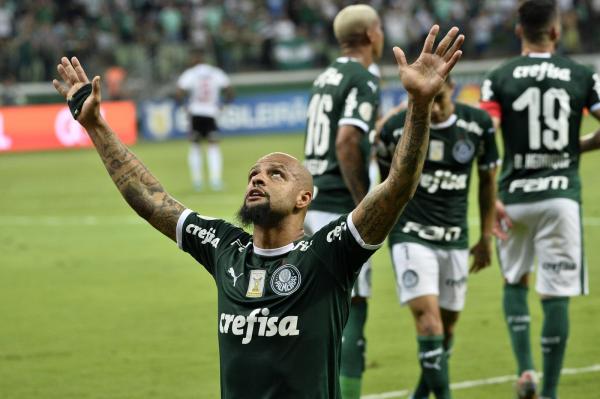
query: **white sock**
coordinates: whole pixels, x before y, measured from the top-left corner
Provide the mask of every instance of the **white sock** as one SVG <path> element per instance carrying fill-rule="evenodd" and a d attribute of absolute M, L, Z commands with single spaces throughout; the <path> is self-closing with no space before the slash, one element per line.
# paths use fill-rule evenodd
<path fill-rule="evenodd" d="M 203 178 L 203 173 L 202 156 L 200 144 L 196 143 L 191 143 L 188 155 L 188 164 L 190 172 L 191 179 L 194 186 L 201 186 Z"/>
<path fill-rule="evenodd" d="M 209 143 L 207 147 L 207 153 L 210 181 L 213 186 L 218 187 L 222 186 L 222 162 L 223 164 L 222 156 L 219 144 L 215 143 Z"/>

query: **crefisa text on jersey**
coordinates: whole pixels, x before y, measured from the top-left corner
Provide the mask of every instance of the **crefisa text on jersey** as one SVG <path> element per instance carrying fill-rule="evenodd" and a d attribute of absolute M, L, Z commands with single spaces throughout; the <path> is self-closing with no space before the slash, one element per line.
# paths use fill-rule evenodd
<path fill-rule="evenodd" d="M 246 316 L 221 313 L 219 324 L 219 330 L 221 334 L 231 334 L 239 336 L 243 336 L 242 344 L 247 344 L 251 342 L 253 335 L 255 324 L 258 324 L 258 331 L 256 336 L 261 337 L 272 337 L 276 335 L 283 336 L 297 336 L 301 332 L 298 328 L 298 316 L 287 316 L 280 318 L 277 316 L 268 317 L 271 311 L 267 308 L 259 308 L 253 310 Z"/>

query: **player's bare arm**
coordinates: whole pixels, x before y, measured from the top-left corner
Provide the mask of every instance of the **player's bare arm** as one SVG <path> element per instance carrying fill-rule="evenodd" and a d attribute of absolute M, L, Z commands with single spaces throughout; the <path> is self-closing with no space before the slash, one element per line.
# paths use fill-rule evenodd
<path fill-rule="evenodd" d="M 360 203 L 368 191 L 368 177 L 364 167 L 365 162 L 360 147 L 361 138 L 364 133 L 354 126 L 350 125 L 344 125 L 339 128 L 336 140 L 336 154 L 339 162 L 341 173 L 345 183 L 351 194 L 355 204 Z"/>
<path fill-rule="evenodd" d="M 396 222 L 402 210 L 413 195 L 419 180 L 424 161 L 429 138 L 430 116 L 433 99 L 441 89 L 446 78 L 462 54 L 460 48 L 464 40 L 464 35 L 458 35 L 458 28 L 453 27 L 440 42 L 434 52 L 434 42 L 440 27 L 433 25 L 426 39 L 423 50 L 418 59 L 412 64 L 408 65 L 404 52 L 396 46 L 394 52 L 398 65 L 401 82 L 409 94 L 406 120 L 402 137 L 395 150 L 388 176 L 385 180 L 366 196 L 353 212 L 353 222 L 364 241 L 369 244 L 378 244 L 382 242 Z"/>
<path fill-rule="evenodd" d="M 77 119 L 88 133 L 109 174 L 122 195 L 131 207 L 142 217 L 158 230 L 173 240 L 176 241 L 176 227 L 178 219 L 185 207 L 169 195 L 158 181 L 143 164 L 119 139 L 100 114 L 100 103 L 101 99 L 100 84 L 100 79 L 97 75 L 92 82 L 92 92 L 85 101 Z M 57 68 L 59 74 L 63 81 L 53 80 L 53 84 L 57 91 L 67 99 L 71 98 L 79 89 L 89 82 L 86 73 L 75 56 L 70 60 L 63 56 Z"/>
<path fill-rule="evenodd" d="M 471 248 L 470 252 L 473 256 L 473 261 L 469 272 L 475 273 L 491 264 L 492 244 L 492 237 L 495 220 L 495 211 L 496 189 L 495 179 L 496 175 L 496 167 L 485 169 L 479 169 L 479 179 L 478 196 L 480 219 L 481 232 L 479 241 Z"/>
<path fill-rule="evenodd" d="M 580 152 L 582 153 L 595 150 L 600 149 L 600 128 L 594 132 L 581 137 L 580 142 Z M 595 117 L 596 120 L 600 121 L 600 109 L 597 110 L 590 113 Z"/>

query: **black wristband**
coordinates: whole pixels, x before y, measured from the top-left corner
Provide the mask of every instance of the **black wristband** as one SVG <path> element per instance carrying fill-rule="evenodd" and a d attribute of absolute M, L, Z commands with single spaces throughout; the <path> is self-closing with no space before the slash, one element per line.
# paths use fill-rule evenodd
<path fill-rule="evenodd" d="M 85 101 L 92 92 L 92 84 L 88 83 L 81 87 L 67 102 L 71 113 L 74 119 L 76 120 L 80 113 L 82 109 L 83 105 Z"/>

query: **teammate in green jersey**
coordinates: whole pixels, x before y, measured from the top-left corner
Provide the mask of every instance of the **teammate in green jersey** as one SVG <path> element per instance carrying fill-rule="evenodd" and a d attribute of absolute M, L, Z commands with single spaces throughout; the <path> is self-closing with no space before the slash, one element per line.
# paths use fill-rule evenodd
<path fill-rule="evenodd" d="M 402 83 L 410 97 L 405 132 L 394 157 L 388 178 L 365 197 L 348 215 L 344 215 L 311 235 L 304 235 L 304 218 L 313 196 L 313 181 L 309 172 L 299 161 L 287 154 L 273 153 L 260 158 L 250 169 L 246 192 L 239 214 L 241 222 L 253 224 L 253 235 L 225 221 L 206 217 L 187 209 L 167 193 L 146 167 L 117 137 L 100 114 L 100 78 L 95 76 L 91 84 L 78 60 L 62 58 L 57 70 L 64 83 L 53 81 L 56 90 L 67 99 L 73 115 L 87 131 L 112 179 L 125 199 L 138 214 L 200 262 L 215 279 L 218 298 L 217 324 L 220 350 L 221 397 L 227 399 L 250 398 L 273 399 L 340 399 L 339 368 L 342 331 L 348 319 L 351 290 L 361 266 L 382 243 L 405 205 L 414 193 L 420 174 L 428 139 L 431 104 L 447 76 L 462 54 L 460 50 L 464 37 L 453 27 L 435 48 L 434 43 L 439 29 L 437 25 L 431 28 L 420 57 L 409 66 L 402 49 L 394 48 Z"/>
<path fill-rule="evenodd" d="M 475 272 L 489 265 L 491 260 L 491 242 L 494 219 L 495 189 L 495 174 L 498 157 L 492 120 L 485 111 L 452 101 L 454 85 L 449 78 L 441 93 L 435 98 L 432 111 L 429 145 L 420 183 L 413 198 L 407 206 L 388 237 L 400 303 L 409 305 L 415 321 L 419 351 L 421 377 L 411 398 L 426 399 L 432 393 L 438 398 L 450 398 L 448 359 L 459 314 L 464 307 L 467 284 L 469 251 L 468 246 L 467 205 L 472 162 L 478 161 L 479 176 L 480 239 L 470 252 L 475 256 L 470 270 Z M 387 175 L 393 153 L 404 132 L 403 128 L 407 115 L 404 110 L 389 118 L 381 129 L 377 151 L 382 177 Z"/>
<path fill-rule="evenodd" d="M 583 255 L 579 166 L 580 153 L 600 147 L 600 131 L 580 138 L 580 129 L 584 108 L 588 108 L 591 114 L 600 120 L 600 78 L 597 74 L 565 57 L 554 55 L 560 35 L 560 17 L 555 0 L 526 0 L 519 3 L 517 33 L 522 43 L 522 54 L 490 72 L 481 89 L 481 106 L 489 112 L 497 125 L 501 126 L 505 151 L 499 186 L 497 241 L 498 253 L 504 277 L 504 312 L 518 369 L 517 395 L 521 398 L 536 398 L 537 380 L 530 347 L 530 317 L 527 301 L 529 275 L 533 270 L 535 257 L 538 263 L 536 290 L 540 296 L 544 314 L 541 336 L 543 359 L 543 380 L 540 397 L 555 399 L 569 331 L 568 312 L 569 297 L 587 294 L 587 279 Z"/>
<path fill-rule="evenodd" d="M 379 102 L 379 77 L 369 69 L 378 69 L 374 62 L 381 57 L 384 39 L 379 17 L 372 7 L 363 4 L 348 6 L 341 10 L 334 19 L 333 28 L 343 54 L 315 79 L 308 108 L 305 144 L 305 164 L 313 176 L 315 188 L 315 195 L 305 220 L 305 229 L 310 235 L 330 222 L 351 211 L 365 196 L 369 188 L 368 166 L 370 153 L 369 134 L 373 129 Z M 349 320 L 343 331 L 340 383 L 343 399 L 359 399 L 366 343 L 364 330 L 367 314 L 367 299 L 370 295 L 370 260 L 363 265 L 352 293 L 352 301 Z"/>

